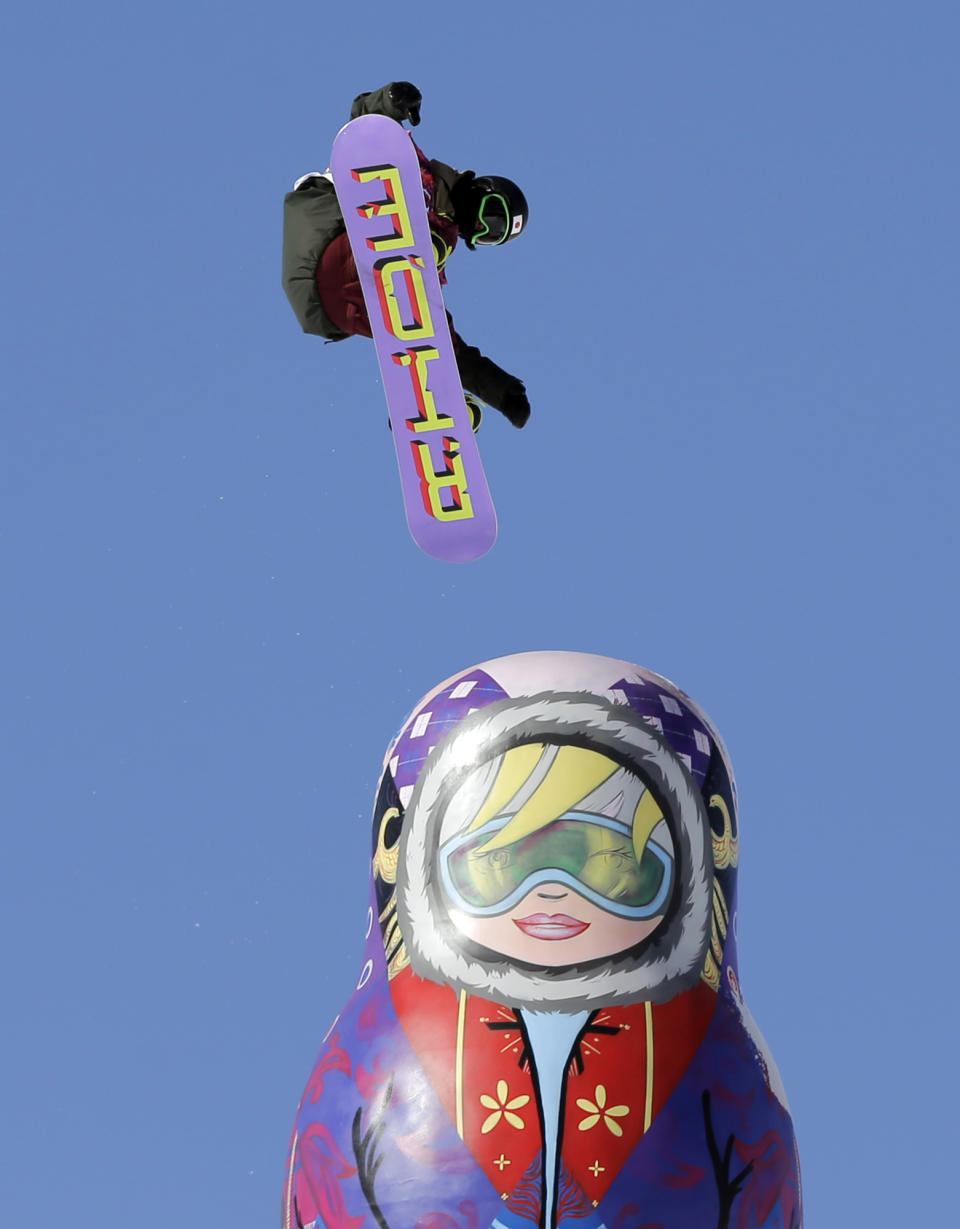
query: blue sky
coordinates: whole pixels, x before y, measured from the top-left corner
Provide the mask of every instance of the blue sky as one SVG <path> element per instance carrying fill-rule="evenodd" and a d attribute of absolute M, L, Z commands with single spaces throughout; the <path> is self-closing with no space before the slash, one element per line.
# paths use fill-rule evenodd
<path fill-rule="evenodd" d="M 3 685 L 4 1223 L 264 1226 L 277 1223 L 285 1148 L 298 1097 L 324 1033 L 353 985 L 363 940 L 369 813 L 383 748 L 417 697 L 457 669 L 506 652 L 563 647 L 627 658 L 673 678 L 712 715 L 732 754 L 742 796 L 740 951 L 743 992 L 777 1059 L 795 1112 L 809 1226 L 941 1224 L 954 1206 L 957 833 L 947 775 L 956 761 L 957 172 L 954 113 L 958 19 L 953 5 L 621 3 L 443 10 L 417 19 L 395 5 L 171 3 L 150 11 L 122 4 L 9 6 L 0 18 L 3 198 L 1 532 Z M 534 416 L 520 433 L 491 412 L 480 440 L 502 527 L 494 552 L 474 565 L 440 565 L 408 540 L 372 347 L 358 339 L 330 347 L 300 333 L 279 286 L 281 196 L 298 174 L 323 167 L 355 93 L 401 77 L 425 95 L 418 140 L 432 157 L 519 180 L 530 198 L 531 224 L 521 243 L 451 258 L 447 301 L 461 335 L 527 382 Z"/>

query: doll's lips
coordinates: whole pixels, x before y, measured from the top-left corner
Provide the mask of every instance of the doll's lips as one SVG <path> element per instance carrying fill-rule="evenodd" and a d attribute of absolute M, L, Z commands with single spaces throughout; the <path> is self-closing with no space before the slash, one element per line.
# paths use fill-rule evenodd
<path fill-rule="evenodd" d="M 560 940 L 569 938 L 579 934 L 586 930 L 590 924 L 564 914 L 549 915 L 538 913 L 519 919 L 513 919 L 515 925 L 528 935 L 537 939 L 550 940 Z"/>

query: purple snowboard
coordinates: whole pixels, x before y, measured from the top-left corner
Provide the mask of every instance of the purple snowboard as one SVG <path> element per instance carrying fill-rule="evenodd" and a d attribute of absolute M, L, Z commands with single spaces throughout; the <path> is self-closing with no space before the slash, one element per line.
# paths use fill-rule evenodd
<path fill-rule="evenodd" d="M 337 135 L 331 157 L 331 169 L 361 283 L 379 362 L 393 431 L 408 525 L 415 542 L 429 555 L 448 561 L 468 561 L 484 555 L 494 543 L 497 531 L 496 515 L 481 463 L 461 385 L 436 267 L 417 154 L 408 133 L 394 120 L 372 114 L 349 122 Z"/>

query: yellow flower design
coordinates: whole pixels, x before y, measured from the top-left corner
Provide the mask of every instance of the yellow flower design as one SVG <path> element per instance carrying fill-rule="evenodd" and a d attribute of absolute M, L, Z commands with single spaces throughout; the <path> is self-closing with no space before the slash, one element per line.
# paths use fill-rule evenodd
<path fill-rule="evenodd" d="M 604 1124 L 613 1135 L 619 1137 L 623 1135 L 623 1129 L 616 1120 L 629 1114 L 629 1107 L 625 1105 L 607 1106 L 607 1091 L 604 1085 L 597 1085 L 595 1090 L 594 1101 L 581 1098 L 577 1100 L 577 1106 L 586 1112 L 586 1116 L 579 1122 L 579 1130 L 588 1131 L 603 1119 Z"/>
<path fill-rule="evenodd" d="M 483 1107 L 492 1111 L 484 1121 L 481 1127 L 481 1133 L 485 1134 L 493 1130 L 503 1118 L 516 1129 L 524 1129 L 525 1123 L 522 1117 L 514 1111 L 526 1105 L 530 1100 L 530 1096 L 525 1094 L 509 1099 L 509 1091 L 507 1081 L 500 1079 L 496 1087 L 496 1097 L 485 1094 L 480 1095 L 480 1101 Z"/>

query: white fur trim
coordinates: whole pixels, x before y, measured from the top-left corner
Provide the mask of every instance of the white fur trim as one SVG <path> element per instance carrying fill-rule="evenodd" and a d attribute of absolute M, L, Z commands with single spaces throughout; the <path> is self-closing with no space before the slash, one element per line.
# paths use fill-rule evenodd
<path fill-rule="evenodd" d="M 615 1002 L 665 1001 L 698 982 L 709 942 L 713 872 L 709 823 L 701 795 L 685 767 L 656 731 L 629 710 L 584 693 L 551 693 L 496 702 L 467 717 L 435 748 L 420 775 L 404 819 L 398 867 L 398 918 L 412 967 L 421 976 L 519 1008 L 573 1012 Z M 448 920 L 436 859 L 444 810 L 459 778 L 485 760 L 519 743 L 556 738 L 588 745 L 634 767 L 640 777 L 651 782 L 667 807 L 676 856 L 677 888 L 671 912 L 657 932 L 638 948 L 601 960 L 561 968 L 533 967 L 473 954 Z"/>

